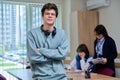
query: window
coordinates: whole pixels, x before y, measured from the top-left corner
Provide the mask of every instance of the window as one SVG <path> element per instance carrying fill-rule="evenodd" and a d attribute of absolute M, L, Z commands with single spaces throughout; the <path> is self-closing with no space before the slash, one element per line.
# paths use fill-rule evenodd
<path fill-rule="evenodd" d="M 10 61 L 11 63 L 12 64 L 14 63 L 15 65 L 11 65 L 17 68 L 24 68 L 26 65 L 26 35 L 27 31 L 28 31 L 33 28 L 38 27 L 42 24 L 41 13 L 41 7 L 43 6 L 43 2 L 42 4 L 32 3 L 16 2 L 5 1 L 1 1 L 0 4 L 0 62 L 0 67 L 4 66 L 5 68 L 6 61 Z M 62 24 L 61 17 L 62 19 L 61 11 L 61 7 L 62 6 L 58 5 L 59 13 L 57 20 L 55 24 L 56 27 L 60 27 L 60 29 Z M 18 64 L 22 66 L 17 66 Z M 11 68 L 9 65 L 9 69 Z M 10 63 L 9 64 L 10 66 Z"/>

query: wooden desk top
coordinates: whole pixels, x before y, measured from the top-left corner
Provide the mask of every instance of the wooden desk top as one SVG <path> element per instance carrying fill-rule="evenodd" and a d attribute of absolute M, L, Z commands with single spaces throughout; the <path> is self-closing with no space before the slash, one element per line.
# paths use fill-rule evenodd
<path fill-rule="evenodd" d="M 91 73 L 91 78 L 89 79 L 85 79 L 85 75 L 84 72 L 67 72 L 67 78 L 72 78 L 74 80 L 120 80 L 120 78 L 116 78 L 103 75 L 94 73 Z M 32 73 L 30 69 L 24 69 L 20 70 L 9 70 L 8 73 L 9 73 L 20 80 L 32 80 Z"/>
<path fill-rule="evenodd" d="M 120 78 L 117 78 L 104 75 L 93 73 L 91 73 L 91 78 L 89 79 L 85 79 L 85 75 L 84 72 L 68 72 L 67 75 L 68 78 L 73 78 L 73 80 L 120 80 Z"/>

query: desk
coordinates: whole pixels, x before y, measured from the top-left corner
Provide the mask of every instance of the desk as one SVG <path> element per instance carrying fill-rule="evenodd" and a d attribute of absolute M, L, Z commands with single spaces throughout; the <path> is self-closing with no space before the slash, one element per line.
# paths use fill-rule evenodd
<path fill-rule="evenodd" d="M 8 70 L 7 72 L 13 76 L 20 80 L 32 80 L 32 73 L 30 69 L 23 69 L 19 70 Z"/>
<path fill-rule="evenodd" d="M 73 80 L 120 80 L 120 78 L 116 78 L 108 76 L 95 73 L 91 73 L 91 78 L 89 79 L 85 79 L 85 74 L 82 72 L 68 72 L 67 75 L 68 78 L 73 78 Z"/>
<path fill-rule="evenodd" d="M 72 78 L 74 80 L 120 80 L 120 78 L 116 78 L 103 75 L 94 73 L 91 73 L 91 79 L 85 79 L 84 76 L 85 76 L 83 72 L 67 72 L 67 78 Z M 21 70 L 9 70 L 8 73 L 9 73 L 20 80 L 32 80 L 32 73 L 30 69 L 25 69 Z"/>

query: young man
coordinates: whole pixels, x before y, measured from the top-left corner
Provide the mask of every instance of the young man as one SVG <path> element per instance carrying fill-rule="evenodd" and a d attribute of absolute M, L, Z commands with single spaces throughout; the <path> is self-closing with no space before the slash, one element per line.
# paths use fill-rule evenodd
<path fill-rule="evenodd" d="M 46 3 L 41 10 L 42 16 L 44 22 L 43 25 L 28 32 L 27 37 L 27 54 L 31 67 L 31 68 L 33 75 L 33 80 L 67 80 L 65 72 L 64 67 L 62 60 L 65 59 L 66 56 L 68 52 L 69 46 L 69 42 L 65 33 L 64 30 L 54 27 L 54 22 L 55 22 L 58 15 L 58 11 L 57 6 L 53 3 Z"/>

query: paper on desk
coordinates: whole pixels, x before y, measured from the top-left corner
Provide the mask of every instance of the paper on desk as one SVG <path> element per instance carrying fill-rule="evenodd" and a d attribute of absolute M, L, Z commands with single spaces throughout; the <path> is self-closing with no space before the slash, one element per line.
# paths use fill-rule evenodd
<path fill-rule="evenodd" d="M 103 58 L 95 58 L 97 59 L 93 59 L 92 62 L 95 64 L 101 63 L 103 60 Z"/>
<path fill-rule="evenodd" d="M 66 70 L 66 72 L 81 72 L 81 70 L 73 70 L 75 71 L 70 70 Z"/>

